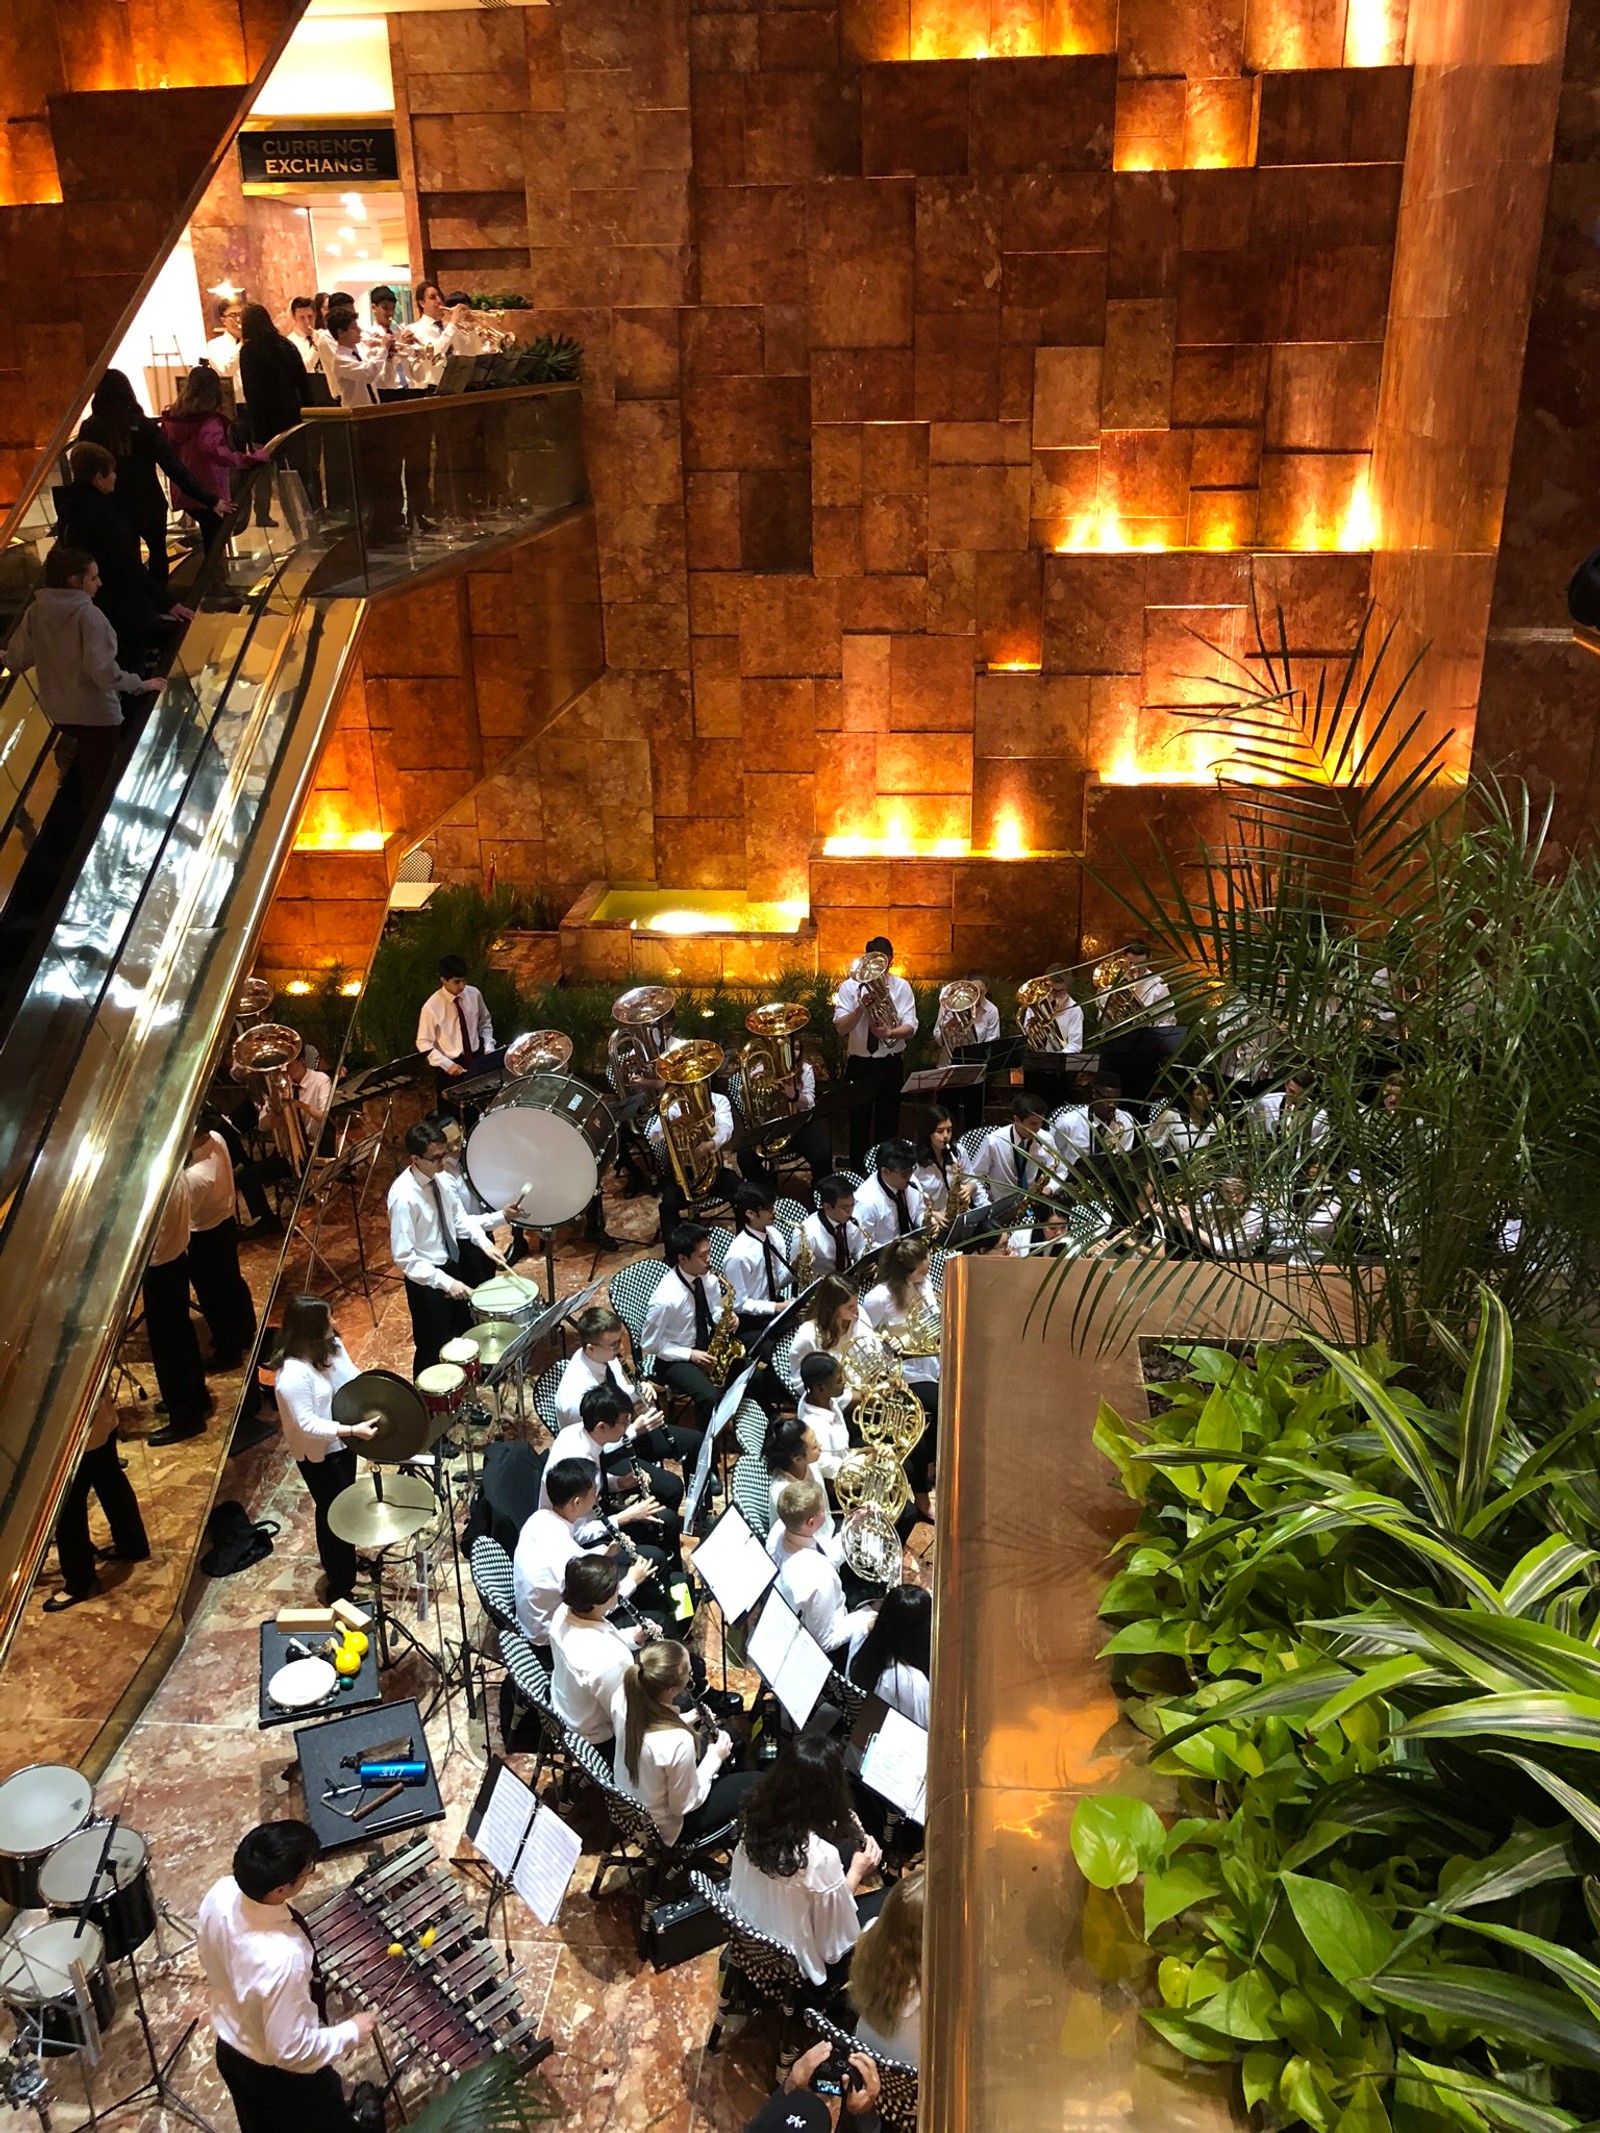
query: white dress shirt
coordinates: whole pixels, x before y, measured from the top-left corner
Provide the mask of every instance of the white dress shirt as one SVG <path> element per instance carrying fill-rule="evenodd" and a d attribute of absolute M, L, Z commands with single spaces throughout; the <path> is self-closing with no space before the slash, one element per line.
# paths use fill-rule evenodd
<path fill-rule="evenodd" d="M 1034 1143 L 1022 1143 L 1011 1125 L 990 1130 L 967 1163 L 972 1173 L 985 1181 L 993 1198 L 1023 1189 L 1036 1190 L 1047 1188 L 1052 1183 L 1053 1157 L 1048 1132 L 1039 1135 Z"/>
<path fill-rule="evenodd" d="M 765 1541 L 766 1550 L 773 1563 L 781 1568 L 786 1532 L 778 1516 L 778 1500 L 782 1491 L 794 1477 L 787 1474 L 775 1474 L 770 1477 L 770 1495 L 772 1518 Z M 831 1508 L 816 1536 L 817 1544 L 834 1564 L 842 1560 L 842 1539 Z M 825 1490 L 825 1479 L 820 1462 L 809 1465 L 805 1478 Z"/>
<path fill-rule="evenodd" d="M 379 390 L 410 390 L 419 382 L 412 374 L 412 359 L 408 351 L 398 345 L 399 328 L 384 329 L 374 325 L 363 337 L 363 352 L 381 357 L 382 368 L 375 382 Z"/>
<path fill-rule="evenodd" d="M 719 1149 L 727 1145 L 734 1133 L 735 1121 L 730 1099 L 720 1092 L 712 1091 L 711 1098 L 713 1113 L 713 1145 Z M 645 1128 L 646 1139 L 658 1150 L 664 1145 L 664 1128 L 658 1109 L 649 1115 Z"/>
<path fill-rule="evenodd" d="M 323 367 L 340 405 L 348 409 L 377 405 L 377 389 L 382 380 L 386 357 L 382 347 L 375 350 L 360 343 L 354 346 L 341 346 L 329 336 L 329 348 L 323 351 Z"/>
<path fill-rule="evenodd" d="M 185 1169 L 190 1191 L 190 1217 L 193 1233 L 208 1231 L 236 1216 L 233 1167 L 227 1144 L 217 1132 L 207 1133 L 205 1147 L 198 1157 L 192 1156 Z"/>
<path fill-rule="evenodd" d="M 1189 1227 L 1196 1241 L 1203 1244 L 1217 1259 L 1237 1259 L 1253 1256 L 1267 1238 L 1269 1225 L 1263 1208 L 1249 1202 L 1235 1206 L 1215 1196 L 1208 1196 L 1195 1210 Z"/>
<path fill-rule="evenodd" d="M 832 1400 L 819 1404 L 803 1395 L 798 1404 L 798 1420 L 813 1431 L 819 1446 L 819 1465 L 822 1476 L 831 1482 L 851 1446 L 842 1400 Z"/>
<path fill-rule="evenodd" d="M 909 1720 L 925 1729 L 929 1726 L 931 1687 L 929 1677 L 919 1669 L 895 1661 L 883 1670 L 875 1683 L 869 1685 L 870 1691 Z M 854 1662 L 868 1630 L 864 1628 L 852 1637 L 849 1664 L 849 1679 L 855 1681 Z"/>
<path fill-rule="evenodd" d="M 300 356 L 305 369 L 309 374 L 322 370 L 321 354 L 314 334 L 291 329 L 285 335 Z"/>
<path fill-rule="evenodd" d="M 1285 1091 L 1268 1092 L 1254 1099 L 1250 1106 L 1250 1117 L 1257 1130 L 1274 1138 L 1296 1136 L 1314 1148 L 1328 1133 L 1328 1119 L 1325 1111 L 1303 1102 L 1285 1111 Z"/>
<path fill-rule="evenodd" d="M 212 2024 L 217 2037 L 256 2065 L 308 2075 L 330 2064 L 360 2041 L 355 2021 L 321 2024 L 309 1989 L 314 1963 L 311 1943 L 286 1906 L 262 1904 L 244 1896 L 231 1875 L 216 1881 L 201 1900 L 196 1920 L 196 1953 L 207 1982 Z"/>
<path fill-rule="evenodd" d="M 1061 1049 L 1064 1053 L 1077 1054 L 1082 1053 L 1084 1020 L 1082 1008 L 1074 1001 L 1068 999 L 1053 1016 L 1061 1041 Z"/>
<path fill-rule="evenodd" d="M 446 1229 L 440 1218 L 440 1205 L 454 1239 L 468 1239 L 487 1251 L 493 1248 L 484 1223 L 467 1213 L 458 1181 L 443 1172 L 430 1181 L 409 1164 L 395 1180 L 387 1195 L 391 1256 L 406 1279 L 449 1293 L 449 1284 L 462 1277 L 449 1271 Z"/>
<path fill-rule="evenodd" d="M 567 1563 L 576 1555 L 597 1551 L 584 1549 L 575 1538 L 573 1524 L 551 1508 L 537 1509 L 523 1525 L 513 1557 L 515 1608 L 518 1624 L 530 1641 L 541 1646 L 548 1645 L 555 1611 L 564 1604 L 564 1580 Z"/>
<path fill-rule="evenodd" d="M 822 1212 L 818 1209 L 804 1219 L 799 1233 L 804 1237 L 812 1255 L 814 1279 L 838 1271 L 834 1238 L 826 1226 Z M 870 1247 L 865 1234 L 853 1217 L 843 1227 L 848 1266 L 860 1259 Z"/>
<path fill-rule="evenodd" d="M 192 1227 L 191 1194 L 187 1173 L 180 1172 L 174 1182 L 159 1219 L 149 1263 L 152 1268 L 168 1264 L 186 1252 Z"/>
<path fill-rule="evenodd" d="M 1156 1114 L 1146 1129 L 1147 1146 L 1165 1158 L 1178 1160 L 1192 1155 L 1214 1138 L 1217 1130 L 1215 1121 L 1209 1118 L 1198 1125 L 1186 1110 L 1170 1105 Z"/>
<path fill-rule="evenodd" d="M 1067 1108 L 1049 1132 L 1061 1164 L 1070 1167 L 1089 1154 L 1130 1153 L 1137 1145 L 1138 1135 L 1135 1120 L 1119 1107 L 1110 1122 L 1095 1118 L 1087 1105 Z"/>
<path fill-rule="evenodd" d="M 615 1444 L 602 1446 L 577 1422 L 561 1429 L 554 1440 L 546 1460 L 537 1508 L 543 1510 L 549 1508 L 548 1481 L 549 1473 L 561 1459 L 580 1459 L 603 1471 L 606 1455 L 626 1449 L 626 1439 Z"/>
<path fill-rule="evenodd" d="M 704 1803 L 724 1763 L 713 1744 L 696 1760 L 694 1735 L 680 1726 L 653 1727 L 640 1741 L 637 1775 L 628 1771 L 625 1760 L 626 1698 L 620 1687 L 612 1700 L 611 1715 L 615 1741 L 614 1774 L 619 1788 L 647 1810 L 667 1845 L 676 1844 L 685 1818 Z"/>
<path fill-rule="evenodd" d="M 420 352 L 413 360 L 418 383 L 428 387 L 436 387 L 448 357 L 457 354 L 475 356 L 483 351 L 483 344 L 475 328 L 466 324 L 457 324 L 448 317 L 437 320 L 424 315 L 413 322 L 411 330 Z"/>
<path fill-rule="evenodd" d="M 925 1215 L 942 1215 L 949 1206 L 951 1185 L 958 1165 L 969 1176 L 976 1175 L 969 1170 L 964 1158 L 958 1159 L 953 1153 L 946 1168 L 934 1163 L 918 1163 L 913 1174 L 914 1181 L 923 1198 Z M 989 1205 L 990 1195 L 986 1183 L 979 1179 L 969 1200 L 969 1206 Z"/>
<path fill-rule="evenodd" d="M 293 1102 L 306 1121 L 313 1138 L 331 1104 L 332 1080 L 330 1075 L 319 1069 L 307 1068 L 297 1083 L 292 1081 Z M 258 1108 L 258 1119 L 264 1127 L 270 1125 L 272 1105 L 265 1099 Z"/>
<path fill-rule="evenodd" d="M 837 1846 L 817 1834 L 810 1833 L 806 1862 L 794 1876 L 780 1878 L 761 1873 L 751 1862 L 741 1841 L 733 1857 L 728 1886 L 729 1902 L 742 1920 L 789 1950 L 808 1979 L 815 1984 L 825 1983 L 828 1966 L 846 1956 L 861 1936 L 856 1902 L 845 1877 Z"/>
<path fill-rule="evenodd" d="M 555 1610 L 550 1626 L 552 1701 L 563 1720 L 589 1742 L 599 1746 L 613 1740 L 612 1703 L 636 1654 L 633 1645 L 621 1629 L 608 1622 L 575 1621 L 565 1602 Z"/>
<path fill-rule="evenodd" d="M 341 1342 L 336 1339 L 333 1359 L 324 1370 L 301 1358 L 286 1359 L 276 1370 L 274 1390 L 283 1437 L 292 1459 L 320 1465 L 329 1451 L 339 1449 L 339 1427 L 332 1418 L 332 1400 L 337 1391 L 359 1374 Z"/>
<path fill-rule="evenodd" d="M 877 1173 L 863 1183 L 854 1196 L 854 1219 L 865 1235 L 869 1249 L 874 1249 L 923 1227 L 926 1217 L 920 1189 L 913 1178 L 903 1191 L 910 1227 L 902 1230 L 897 1204 Z"/>
<path fill-rule="evenodd" d="M 206 342 L 202 352 L 203 360 L 223 378 L 236 379 L 242 350 L 242 341 L 223 331 L 219 331 Z"/>
<path fill-rule="evenodd" d="M 896 1302 L 887 1283 L 880 1283 L 865 1293 L 861 1300 L 862 1314 L 880 1336 L 892 1337 L 903 1329 L 906 1323 L 906 1314 Z M 940 1376 L 940 1356 L 936 1353 L 931 1356 L 902 1358 L 902 1372 L 908 1383 L 938 1383 Z M 925 1272 L 915 1290 L 916 1297 L 939 1318 L 940 1304 L 929 1276 Z"/>
<path fill-rule="evenodd" d="M 835 1027 L 845 1039 L 848 1057 L 891 1056 L 904 1052 L 909 1039 L 879 1040 L 869 1048 L 870 1026 L 866 1012 L 864 990 L 857 980 L 846 977 L 835 996 L 834 1009 Z M 914 995 L 906 979 L 891 975 L 886 982 L 897 1023 L 916 1029 L 917 1017 Z"/>
<path fill-rule="evenodd" d="M 642 1326 L 642 1343 L 647 1353 L 663 1361 L 683 1361 L 701 1344 L 696 1335 L 693 1287 L 674 1268 L 667 1271 L 653 1293 Z M 709 1272 L 697 1279 L 708 1306 L 712 1333 L 723 1307 L 723 1297 L 715 1275 Z"/>
<path fill-rule="evenodd" d="M 558 1427 L 564 1430 L 578 1425 L 581 1418 L 581 1402 L 585 1395 L 597 1385 L 610 1382 L 630 1405 L 638 1398 L 633 1382 L 619 1359 L 604 1366 L 592 1360 L 581 1347 L 568 1359 L 557 1385 L 554 1403 Z"/>
<path fill-rule="evenodd" d="M 1171 993 L 1164 980 L 1152 971 L 1096 996 L 1096 1004 L 1104 1023 L 1108 1002 L 1116 998 L 1120 1007 L 1125 1000 L 1130 1000 L 1138 1010 L 1138 1018 L 1145 1026 L 1161 1028 L 1176 1027 L 1176 1016 L 1171 1006 Z M 1125 1012 L 1122 1019 L 1131 1021 L 1132 1015 Z"/>
<path fill-rule="evenodd" d="M 865 1609 L 852 1613 L 845 1605 L 842 1585 L 837 1568 L 820 1547 L 810 1542 L 801 1547 L 785 1547 L 777 1558 L 779 1569 L 777 1587 L 806 1628 L 830 1655 L 847 1646 L 854 1631 L 871 1623 L 873 1611 Z"/>
<path fill-rule="evenodd" d="M 464 1022 L 473 1055 L 481 1057 L 496 1049 L 490 1014 L 480 989 L 468 984 L 457 999 L 442 986 L 426 999 L 419 1014 L 416 1048 L 426 1054 L 430 1064 L 439 1069 L 462 1063 L 463 1053 L 461 1027 Z"/>
<path fill-rule="evenodd" d="M 960 1047 L 995 1042 L 1001 1034 L 999 1011 L 993 1000 L 985 997 L 972 1019 L 973 1027 L 970 1035 L 960 1035 L 959 1042 Z M 935 1032 L 939 1064 L 949 1065 L 955 1045 L 952 1039 L 952 1017 L 941 1011 L 936 1021 Z"/>
<path fill-rule="evenodd" d="M 734 1237 L 721 1271 L 732 1288 L 737 1309 L 746 1315 L 771 1318 L 785 1308 L 793 1287 L 783 1235 L 774 1222 L 762 1236 L 746 1229 Z M 776 1262 L 776 1297 L 773 1293 L 763 1242 L 769 1243 Z"/>

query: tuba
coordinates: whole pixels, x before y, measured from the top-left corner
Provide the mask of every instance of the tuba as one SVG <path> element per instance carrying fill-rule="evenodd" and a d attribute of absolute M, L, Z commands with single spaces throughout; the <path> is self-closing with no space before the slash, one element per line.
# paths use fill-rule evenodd
<path fill-rule="evenodd" d="M 783 1124 L 786 1129 L 794 1114 L 794 1104 L 783 1084 L 796 1074 L 799 1066 L 798 1035 L 809 1023 L 809 1012 L 798 1003 L 769 1002 L 752 1010 L 745 1018 L 745 1026 L 753 1035 L 738 1051 L 744 1116 L 748 1125 L 759 1126 Z M 765 1135 L 755 1143 L 757 1153 L 766 1160 L 778 1153 L 786 1136 L 786 1130 Z"/>
<path fill-rule="evenodd" d="M 259 1025 L 266 1019 L 274 997 L 274 989 L 270 982 L 256 975 L 243 981 L 235 998 L 233 1011 L 236 1025 L 240 1033 Z"/>
<path fill-rule="evenodd" d="M 945 1024 L 945 1041 L 951 1051 L 975 1042 L 975 1014 L 982 995 L 982 987 L 972 979 L 959 979 L 943 985 L 939 995 L 939 1017 Z"/>
<path fill-rule="evenodd" d="M 1018 987 L 1016 998 L 1020 1030 L 1030 1049 L 1037 1052 L 1063 1052 L 1064 1044 L 1055 1016 L 1053 1004 L 1057 973 L 1050 972 L 1028 980 Z"/>
<path fill-rule="evenodd" d="M 505 1074 L 512 1079 L 521 1079 L 546 1070 L 563 1074 L 570 1063 L 573 1051 L 573 1040 L 564 1033 L 550 1028 L 526 1033 L 516 1038 L 505 1050 L 503 1062 Z"/>
<path fill-rule="evenodd" d="M 660 1097 L 658 1107 L 664 1142 L 680 1189 L 691 1202 L 706 1198 L 714 1189 L 720 1164 L 715 1143 L 715 1115 L 709 1083 L 724 1065 L 724 1049 L 712 1040 L 679 1039 L 667 1047 L 654 1063 L 661 1079 L 667 1084 Z"/>
<path fill-rule="evenodd" d="M 625 1101 L 646 1086 L 653 1087 L 658 1078 L 658 1062 L 663 1049 L 672 1039 L 672 1022 L 677 996 L 669 987 L 640 985 L 624 993 L 613 1002 L 611 1012 L 615 1024 L 607 1048 L 607 1075 L 615 1094 Z"/>
<path fill-rule="evenodd" d="M 1103 959 L 1093 966 L 1091 979 L 1097 995 L 1097 1003 L 1101 1025 L 1108 1028 L 1136 1016 L 1140 1011 L 1140 1002 L 1127 982 L 1128 963 L 1125 955 L 1119 952 Z"/>
<path fill-rule="evenodd" d="M 890 958 L 879 950 L 861 955 L 850 967 L 848 975 L 858 983 L 866 1003 L 869 1027 L 881 1038 L 898 1025 L 899 1015 L 890 995 L 888 982 L 891 966 Z"/>
<path fill-rule="evenodd" d="M 305 1127 L 286 1068 L 304 1050 L 301 1036 L 289 1026 L 262 1021 L 235 1040 L 230 1053 L 230 1069 L 234 1079 L 241 1081 L 254 1077 L 260 1080 L 269 1128 L 282 1156 L 297 1174 L 304 1168 L 308 1152 Z"/>

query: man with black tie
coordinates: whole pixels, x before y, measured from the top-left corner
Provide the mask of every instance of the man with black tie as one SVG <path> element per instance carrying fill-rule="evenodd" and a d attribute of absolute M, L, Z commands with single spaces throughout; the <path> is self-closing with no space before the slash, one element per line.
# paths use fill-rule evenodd
<path fill-rule="evenodd" d="M 851 1179 L 840 1172 L 824 1177 L 817 1188 L 818 1209 L 802 1222 L 799 1242 L 811 1262 L 807 1283 L 825 1274 L 843 1275 L 869 1248 L 866 1235 L 854 1219 L 855 1189 Z"/>
<path fill-rule="evenodd" d="M 438 965 L 441 986 L 422 1004 L 416 1043 L 435 1070 L 437 1088 L 441 1094 L 453 1080 L 484 1072 L 498 1062 L 490 1014 L 482 992 L 467 982 L 468 966 L 460 956 L 447 954 Z"/>
<path fill-rule="evenodd" d="M 414 1339 L 414 1376 L 437 1363 L 444 1343 L 470 1330 L 472 1322 L 468 1300 L 472 1289 L 505 1265 L 484 1224 L 467 1213 L 454 1179 L 443 1173 L 449 1151 L 445 1139 L 426 1121 L 409 1128 L 404 1141 L 410 1162 L 391 1187 L 387 1197 L 392 1258 L 403 1274 Z"/>
<path fill-rule="evenodd" d="M 696 1432 L 704 1434 L 720 1396 L 720 1389 L 709 1374 L 711 1342 L 723 1305 L 722 1288 L 710 1270 L 710 1232 L 702 1225 L 686 1221 L 671 1232 L 666 1249 L 669 1268 L 651 1296 L 641 1331 L 642 1348 L 656 1360 L 656 1376 L 690 1398 L 694 1406 Z"/>
<path fill-rule="evenodd" d="M 846 1078 L 852 1092 L 849 1119 L 850 1160 L 853 1167 L 862 1168 L 869 1146 L 897 1135 L 907 1042 L 917 1031 L 917 1012 L 911 987 L 905 979 L 888 974 L 881 980 L 880 998 L 885 991 L 893 1019 L 874 1028 L 868 1011 L 874 991 L 853 975 L 844 979 L 834 1000 L 834 1023 L 846 1049 Z M 881 935 L 866 942 L 866 955 L 880 954 L 893 961 L 893 945 Z"/>
<path fill-rule="evenodd" d="M 771 1192 L 750 1183 L 736 1188 L 732 1202 L 737 1229 L 722 1270 L 733 1291 L 742 1336 L 748 1339 L 763 1332 L 791 1300 L 793 1284 L 789 1260 L 775 1222 L 775 1205 Z"/>
<path fill-rule="evenodd" d="M 1013 1099 L 1011 1124 L 991 1131 L 977 1149 L 969 1165 L 971 1173 L 985 1181 L 994 1200 L 1019 1190 L 1050 1191 L 1055 1183 L 1054 1152 L 1047 1133 L 1047 1121 L 1036 1097 L 1026 1091 Z"/>
<path fill-rule="evenodd" d="M 910 1143 L 892 1139 L 878 1147 L 876 1172 L 854 1196 L 854 1219 L 867 1238 L 868 1248 L 875 1249 L 924 1227 L 925 1213 L 921 1191 L 912 1178 L 916 1154 Z"/>

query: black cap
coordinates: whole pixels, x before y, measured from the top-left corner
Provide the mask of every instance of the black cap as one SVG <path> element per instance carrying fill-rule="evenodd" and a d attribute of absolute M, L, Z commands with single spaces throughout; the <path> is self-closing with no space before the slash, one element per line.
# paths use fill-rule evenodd
<path fill-rule="evenodd" d="M 745 2133 L 831 2133 L 833 2122 L 831 2113 L 822 2099 L 807 2090 L 778 2093 L 767 2100 L 746 2127 Z"/>

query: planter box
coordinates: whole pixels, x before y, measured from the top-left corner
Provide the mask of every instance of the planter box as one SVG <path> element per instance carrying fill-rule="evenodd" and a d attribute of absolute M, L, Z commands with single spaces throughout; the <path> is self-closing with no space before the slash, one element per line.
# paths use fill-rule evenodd
<path fill-rule="evenodd" d="M 490 945 L 489 966 L 510 974 L 522 990 L 531 991 L 559 983 L 562 975 L 561 936 L 558 932 L 512 930 L 501 935 Z"/>

